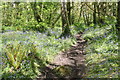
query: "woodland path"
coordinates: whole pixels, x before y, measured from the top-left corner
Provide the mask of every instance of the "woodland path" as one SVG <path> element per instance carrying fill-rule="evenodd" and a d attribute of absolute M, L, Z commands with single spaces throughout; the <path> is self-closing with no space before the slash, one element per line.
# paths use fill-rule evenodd
<path fill-rule="evenodd" d="M 82 32 L 81 32 L 76 35 L 75 36 L 76 40 L 77 38 L 77 42 L 74 46 L 73 44 L 70 49 L 63 52 L 61 52 L 57 55 L 55 57 L 52 63 L 45 67 L 42 71 L 44 71 L 41 73 L 43 74 L 39 76 L 41 79 L 38 78 L 37 80 L 50 80 L 48 79 L 53 80 L 59 80 L 59 78 L 64 78 L 64 80 L 67 80 L 65 79 L 70 80 L 70 79 L 72 80 L 72 78 L 81 78 L 85 77 L 86 73 L 85 59 L 84 55 L 85 51 L 84 50 L 86 41 L 81 38 Z M 66 73 L 64 75 L 60 74 L 57 73 L 59 72 L 55 71 L 58 70 L 60 72 Z M 55 69 L 56 67 L 56 70 Z"/>

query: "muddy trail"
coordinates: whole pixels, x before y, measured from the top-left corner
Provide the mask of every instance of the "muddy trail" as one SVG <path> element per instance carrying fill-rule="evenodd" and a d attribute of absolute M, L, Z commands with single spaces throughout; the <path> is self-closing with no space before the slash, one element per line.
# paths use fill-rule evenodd
<path fill-rule="evenodd" d="M 48 65 L 42 69 L 42 73 L 37 80 L 50 80 L 48 79 L 54 80 L 58 80 L 60 78 L 69 79 L 69 80 L 71 79 L 72 80 L 72 78 L 84 78 L 86 76 L 86 72 L 85 59 L 84 55 L 85 51 L 84 50 L 86 41 L 85 40 L 81 38 L 82 34 L 82 32 L 81 32 L 76 35 L 75 36 L 76 40 L 77 38 L 77 43 L 73 45 L 72 45 L 70 49 L 59 53 L 59 54 L 55 56 L 53 62 Z"/>

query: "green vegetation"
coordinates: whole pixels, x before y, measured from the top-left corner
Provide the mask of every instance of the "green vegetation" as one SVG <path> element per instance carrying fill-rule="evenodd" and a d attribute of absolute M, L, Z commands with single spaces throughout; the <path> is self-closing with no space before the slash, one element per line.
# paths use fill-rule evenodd
<path fill-rule="evenodd" d="M 20 31 L 17 31 L 13 32 L 6 32 L 3 34 L 1 34 L 2 39 L 3 43 L 4 46 L 2 46 L 3 50 L 2 51 L 4 59 L 2 60 L 4 64 L 3 68 L 5 69 L 3 70 L 4 76 L 2 77 L 8 77 L 12 76 L 7 74 L 9 71 L 11 75 L 12 74 L 16 74 L 23 73 L 21 76 L 24 75 L 28 77 L 32 77 L 32 79 L 36 75 L 40 74 L 38 68 L 43 67 L 47 64 L 46 61 L 51 61 L 58 52 L 63 51 L 69 48 L 75 41 L 76 40 L 71 38 L 61 39 L 57 39 L 53 36 L 48 36 L 44 34 L 40 33 L 32 32 L 26 32 L 24 33 Z M 57 46 L 57 50 L 56 48 Z M 17 69 L 17 73 L 16 72 Z M 18 77 L 20 77 L 19 75 Z M 31 74 L 32 73 L 34 74 Z"/>
<path fill-rule="evenodd" d="M 83 36 L 84 38 L 88 40 L 88 42 L 86 46 L 86 61 L 88 68 L 88 73 L 87 73 L 89 78 L 109 78 L 107 77 L 112 78 L 118 78 L 118 72 L 120 71 L 119 64 L 119 60 L 118 56 L 119 56 L 118 52 L 119 48 L 118 50 L 118 45 L 120 42 L 119 42 L 117 37 L 116 35 L 116 31 L 114 29 L 114 25 L 110 26 L 112 25 L 107 26 L 109 25 L 104 25 L 104 27 L 102 28 L 97 27 L 99 26 L 92 27 L 86 30 Z"/>
<path fill-rule="evenodd" d="M 71 74 L 72 70 L 69 66 L 58 66 L 60 67 L 57 67 L 53 70 L 56 72 L 58 72 L 56 73 L 63 76 L 67 76 L 65 75 L 69 76 Z"/>
<path fill-rule="evenodd" d="M 7 79 L 9 80 L 13 78 L 19 78 L 18 80 L 22 78 L 28 78 L 28 80 L 38 78 L 40 74 L 42 74 L 44 66 L 45 67 L 51 63 L 57 54 L 68 49 L 70 49 L 71 45 L 75 44 L 77 40 L 73 37 L 78 33 L 83 32 L 82 38 L 84 38 L 87 42 L 85 50 L 84 48 L 86 55 L 85 54 L 87 69 L 86 74 L 87 72 L 87 78 L 118 78 L 118 73 L 120 73 L 119 60 L 120 58 L 118 53 L 119 49 L 120 37 L 119 35 L 120 31 L 120 1 L 115 3 L 105 2 L 107 3 L 101 2 L 87 2 L 89 3 L 83 2 L 82 3 L 76 2 L 78 3 L 70 2 L 24 2 L 26 3 L 20 2 L 3 2 L 1 6 L 0 4 L 0 9 L 2 6 L 2 27 L 0 30 L 0 53 L 2 53 L 0 56 L 2 60 L 0 63 L 2 66 L 2 70 L 0 73 L 1 74 L 3 79 Z M 71 72 L 70 68 L 65 68 L 64 66 L 60 66 L 54 69 L 54 70 L 58 71 L 58 75 L 65 75 Z M 66 74 L 61 74 L 64 73 Z"/>

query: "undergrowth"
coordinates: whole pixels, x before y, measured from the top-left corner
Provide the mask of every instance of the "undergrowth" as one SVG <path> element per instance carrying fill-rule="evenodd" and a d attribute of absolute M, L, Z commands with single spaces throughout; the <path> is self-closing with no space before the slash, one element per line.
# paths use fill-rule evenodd
<path fill-rule="evenodd" d="M 86 61 L 88 69 L 87 73 L 87 77 L 90 78 L 118 78 L 118 74 L 120 71 L 119 63 L 118 52 L 118 45 L 120 42 L 118 40 L 118 36 L 116 34 L 115 26 L 113 25 L 103 25 L 103 27 L 97 26 L 97 25 L 93 27 L 91 27 L 86 29 L 83 36 L 82 37 L 88 41 L 85 49 L 86 51 Z"/>
<path fill-rule="evenodd" d="M 53 60 L 55 55 L 61 51 L 63 51 L 67 49 L 74 43 L 75 43 L 75 39 L 73 38 L 58 38 L 61 32 L 59 32 L 61 31 L 56 29 L 56 31 L 50 30 L 49 31 L 49 36 L 48 33 L 41 33 L 33 31 L 24 31 L 26 32 L 18 31 L 13 31 L 2 33 L 0 33 L 0 37 L 2 37 L 2 44 L 3 46 L 1 47 L 2 55 L 2 70 L 3 70 L 1 74 L 2 76 L 2 78 L 32 78 L 32 79 L 37 77 L 37 76 L 41 74 L 40 69 L 41 69 L 47 65 L 47 64 Z"/>

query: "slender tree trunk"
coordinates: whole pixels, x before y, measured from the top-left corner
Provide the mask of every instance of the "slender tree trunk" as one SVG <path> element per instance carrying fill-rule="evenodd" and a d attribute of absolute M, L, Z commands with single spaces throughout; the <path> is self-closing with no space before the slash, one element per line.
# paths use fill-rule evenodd
<path fill-rule="evenodd" d="M 84 24 L 87 25 L 87 21 L 85 16 L 85 12 L 83 10 L 83 12 Z"/>
<path fill-rule="evenodd" d="M 100 2 L 97 6 L 98 14 L 98 23 L 100 23 L 100 17 L 101 19 L 100 15 L 101 17 L 100 12 Z"/>
<path fill-rule="evenodd" d="M 113 3 L 113 14 L 112 12 L 113 16 L 117 17 L 116 16 L 116 3 Z"/>
<path fill-rule="evenodd" d="M 93 5 L 94 9 L 93 16 L 93 23 L 96 24 L 97 23 L 96 20 L 96 2 L 94 2 Z"/>
<path fill-rule="evenodd" d="M 68 19 L 69 25 L 71 25 L 71 11 L 70 0 L 67 0 L 70 2 L 67 2 L 67 7 Z"/>
<path fill-rule="evenodd" d="M 32 8 L 34 15 L 35 20 L 36 19 L 38 23 L 42 22 L 42 20 L 39 14 L 37 13 L 36 2 L 32 2 L 31 4 L 31 8 Z"/>
<path fill-rule="evenodd" d="M 117 11 L 117 22 L 116 26 L 118 38 L 118 42 L 120 39 L 120 1 L 118 2 Z"/>
<path fill-rule="evenodd" d="M 85 14 L 87 25 L 89 25 L 89 13 L 88 13 L 86 14 Z"/>
<path fill-rule="evenodd" d="M 75 18 L 74 11 L 74 2 L 72 2 L 72 10 L 71 15 L 72 13 L 71 20 L 71 24 L 74 24 L 74 16 Z"/>
<path fill-rule="evenodd" d="M 52 29 L 54 26 L 60 18 L 62 13 L 60 13 L 58 17 L 57 17 L 55 21 L 53 21 L 52 25 Z"/>
<path fill-rule="evenodd" d="M 80 14 L 79 17 L 78 22 L 79 22 L 82 14 L 83 8 L 82 10 L 83 6 L 81 2 L 81 5 L 79 13 Z"/>
<path fill-rule="evenodd" d="M 32 2 L 31 5 L 31 7 L 33 11 L 35 20 L 39 23 L 38 24 L 42 22 L 43 22 L 42 17 L 41 19 L 42 14 L 39 14 L 37 11 L 36 5 L 37 6 L 36 2 Z M 43 25 L 41 26 L 32 28 L 40 32 L 45 32 L 46 30 L 46 29 Z M 43 6 L 42 3 L 39 3 L 39 7 L 41 4 L 41 8 Z M 42 12 L 42 11 L 41 10 L 41 12 Z"/>
<path fill-rule="evenodd" d="M 69 37 L 71 36 L 71 34 L 69 26 L 68 16 L 67 11 L 67 7 L 65 1 L 63 2 L 61 2 L 61 6 L 62 16 L 61 15 L 62 19 L 62 35 L 61 33 L 60 37 L 66 37 L 64 38 Z"/>
<path fill-rule="evenodd" d="M 117 13 L 117 23 L 116 27 L 119 32 L 120 30 L 120 1 L 118 2 Z"/>

